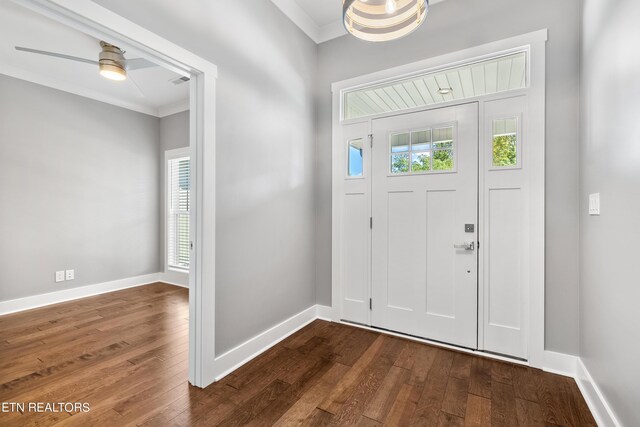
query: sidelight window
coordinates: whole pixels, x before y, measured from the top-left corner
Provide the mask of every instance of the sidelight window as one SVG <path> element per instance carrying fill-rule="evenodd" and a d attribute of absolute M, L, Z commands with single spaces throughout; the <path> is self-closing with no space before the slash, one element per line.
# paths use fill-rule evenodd
<path fill-rule="evenodd" d="M 361 138 L 348 141 L 348 177 L 363 177 L 363 139 Z"/>
<path fill-rule="evenodd" d="M 515 117 L 511 118 L 493 120 L 492 156 L 492 165 L 496 168 L 506 168 L 518 166 L 518 119 Z"/>

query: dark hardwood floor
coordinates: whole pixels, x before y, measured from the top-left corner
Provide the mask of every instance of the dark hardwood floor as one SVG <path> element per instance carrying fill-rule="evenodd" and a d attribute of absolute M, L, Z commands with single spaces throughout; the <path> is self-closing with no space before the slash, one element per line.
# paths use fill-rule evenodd
<path fill-rule="evenodd" d="M 189 386 L 187 380 L 188 326 L 188 299 L 186 290 L 164 284 L 154 284 L 0 317 L 0 402 L 89 402 L 91 409 L 88 413 L 30 412 L 0 413 L 0 425 L 99 425 L 112 426 L 135 425 L 159 426 L 164 425 L 261 425 L 360 425 L 535 426 L 595 426 L 594 421 L 574 381 L 537 370 L 442 349 L 335 323 L 316 321 L 217 383 L 203 390 Z"/>

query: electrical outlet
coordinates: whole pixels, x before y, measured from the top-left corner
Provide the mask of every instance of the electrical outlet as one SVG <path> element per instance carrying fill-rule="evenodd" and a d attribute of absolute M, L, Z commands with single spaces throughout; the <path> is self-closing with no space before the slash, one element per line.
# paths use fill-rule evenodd
<path fill-rule="evenodd" d="M 56 271 L 55 276 L 55 281 L 56 283 L 65 281 L 65 271 Z"/>
<path fill-rule="evenodd" d="M 74 270 L 72 269 L 70 270 L 66 270 L 65 280 L 74 280 L 75 276 Z"/>

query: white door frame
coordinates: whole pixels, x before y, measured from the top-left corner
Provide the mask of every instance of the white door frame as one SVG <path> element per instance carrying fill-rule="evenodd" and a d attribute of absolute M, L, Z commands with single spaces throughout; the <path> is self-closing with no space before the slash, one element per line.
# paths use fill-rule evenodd
<path fill-rule="evenodd" d="M 529 171 L 531 209 L 529 221 L 530 238 L 529 245 L 529 271 L 528 362 L 530 366 L 542 368 L 544 364 L 545 310 L 544 302 L 545 272 L 545 117 L 545 77 L 546 61 L 545 54 L 548 31 L 544 29 L 538 31 L 498 41 L 354 78 L 332 84 L 333 102 L 332 135 L 333 165 L 332 182 L 332 320 L 341 322 L 341 303 L 340 262 L 341 234 L 339 217 L 342 207 L 342 183 L 344 179 L 344 166 L 335 153 L 343 149 L 342 126 L 357 123 L 370 123 L 374 119 L 395 115 L 401 112 L 386 113 L 348 120 L 342 120 L 342 98 L 346 91 L 410 77 L 427 72 L 431 72 L 493 57 L 498 53 L 502 54 L 525 50 L 529 53 L 528 69 L 529 85 L 524 89 L 405 110 L 401 113 L 427 110 L 476 101 L 480 104 L 481 131 L 478 135 L 483 136 L 483 104 L 487 101 L 508 98 L 519 95 L 528 95 L 528 140 L 539 142 L 528 154 L 528 162 L 537 166 Z M 479 301 L 483 301 L 483 274 L 479 274 Z M 479 319 L 483 319 L 482 304 L 479 304 Z M 483 332 L 480 326 L 479 343 Z M 484 263 L 480 259 L 479 268 Z"/>
<path fill-rule="evenodd" d="M 181 75 L 191 77 L 190 108 L 190 147 L 192 163 L 192 193 L 191 232 L 193 247 L 190 272 L 189 313 L 189 380 L 194 386 L 205 387 L 214 382 L 215 346 L 215 176 L 216 90 L 217 68 L 214 64 L 196 55 L 93 2 L 72 0 L 12 0 L 16 3 L 96 38 L 114 43 L 124 49 L 132 49 L 142 53 L 149 59 Z"/>

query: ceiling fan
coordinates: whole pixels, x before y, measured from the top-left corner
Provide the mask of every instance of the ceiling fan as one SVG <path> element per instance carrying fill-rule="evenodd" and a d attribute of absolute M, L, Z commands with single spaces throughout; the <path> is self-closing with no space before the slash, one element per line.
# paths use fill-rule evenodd
<path fill-rule="evenodd" d="M 159 66 L 158 65 L 143 58 L 126 59 L 124 56 L 125 51 L 116 46 L 110 44 L 100 40 L 101 50 L 98 61 L 73 56 L 64 54 L 23 47 L 15 46 L 15 50 L 60 58 L 99 66 L 99 74 L 106 78 L 113 80 L 121 81 L 126 79 L 128 71 Z"/>

